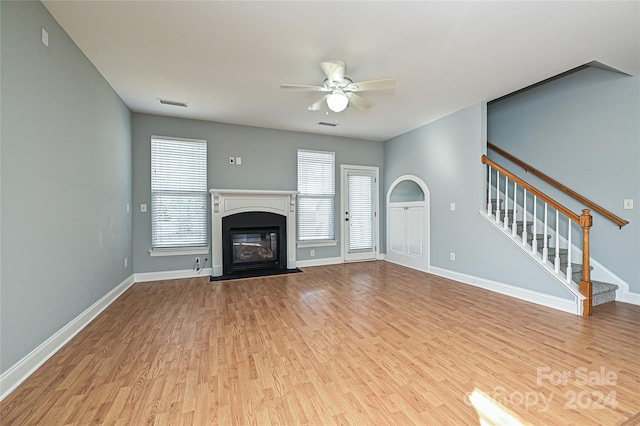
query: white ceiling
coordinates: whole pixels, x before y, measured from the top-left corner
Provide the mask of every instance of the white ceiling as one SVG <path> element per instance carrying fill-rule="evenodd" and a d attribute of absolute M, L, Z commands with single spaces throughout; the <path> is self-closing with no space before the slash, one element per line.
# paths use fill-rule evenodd
<path fill-rule="evenodd" d="M 634 76 L 640 72 L 640 1 L 499 2 L 359 1 L 326 2 L 290 1 L 43 1 L 45 6 L 133 111 L 304 132 L 335 135 L 381 141 L 406 132 L 479 101 L 489 101 L 594 60 Z M 341 113 L 313 112 L 305 109 L 322 94 L 280 89 L 282 83 L 320 85 L 324 78 L 319 62 L 338 59 L 347 63 L 347 75 L 356 81 L 396 77 L 398 88 L 360 94 L 377 105 L 366 112 L 352 107 Z M 188 108 L 160 105 L 158 98 L 188 102 Z M 336 121 L 340 124 L 334 128 L 318 125 L 319 121 Z"/>

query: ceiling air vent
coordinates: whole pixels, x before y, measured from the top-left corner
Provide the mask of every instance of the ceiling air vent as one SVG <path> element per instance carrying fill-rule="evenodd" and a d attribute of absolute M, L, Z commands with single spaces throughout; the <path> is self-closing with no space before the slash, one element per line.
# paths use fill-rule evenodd
<path fill-rule="evenodd" d="M 188 105 L 188 103 L 186 102 L 176 101 L 164 99 L 159 99 L 160 103 L 163 104 L 167 105 L 183 107 L 187 107 Z"/>
<path fill-rule="evenodd" d="M 317 124 L 325 126 L 335 127 L 339 124 L 337 123 L 321 122 L 320 122 Z"/>

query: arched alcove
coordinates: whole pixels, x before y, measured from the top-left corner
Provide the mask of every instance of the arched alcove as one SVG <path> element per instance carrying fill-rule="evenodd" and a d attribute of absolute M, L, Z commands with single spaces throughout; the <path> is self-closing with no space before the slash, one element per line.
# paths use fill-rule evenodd
<path fill-rule="evenodd" d="M 391 188 L 389 200 L 391 202 L 400 202 L 421 201 L 425 201 L 425 196 L 424 192 L 418 183 L 413 180 L 406 179 L 399 182 L 393 187 Z"/>
<path fill-rule="evenodd" d="M 419 177 L 412 175 L 404 175 L 397 178 L 391 185 L 387 193 L 387 250 L 386 259 L 392 262 L 427 272 L 429 268 L 429 191 L 427 185 Z"/>

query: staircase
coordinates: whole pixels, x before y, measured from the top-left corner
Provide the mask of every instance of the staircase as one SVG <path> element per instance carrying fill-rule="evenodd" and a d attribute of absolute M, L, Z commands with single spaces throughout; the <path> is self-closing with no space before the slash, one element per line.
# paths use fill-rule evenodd
<path fill-rule="evenodd" d="M 592 307 L 616 300 L 623 300 L 628 292 L 628 284 L 590 257 L 590 229 L 594 223 L 590 209 L 614 223 L 621 229 L 629 222 L 574 191 L 547 175 L 487 141 L 487 148 L 530 173 L 588 208 L 583 208 L 581 214 L 577 214 L 549 196 L 484 155 L 481 156 L 481 162 L 487 166 L 487 208 L 480 211 L 481 215 L 508 237 L 550 274 L 557 282 L 574 295 L 576 304 L 576 314 L 588 316 L 592 315 Z M 591 280 L 592 276 L 597 277 L 598 281 Z M 596 268 L 592 274 L 592 263 Z"/>
<path fill-rule="evenodd" d="M 557 273 L 558 278 L 565 281 L 570 278 L 573 288 L 577 290 L 582 276 L 582 263 L 569 262 L 569 248 L 559 248 L 551 247 L 553 229 L 548 229 L 546 233 L 534 234 L 533 220 L 519 220 L 513 221 L 514 209 L 506 210 L 502 209 L 503 201 L 492 198 L 490 202 L 491 210 L 490 220 L 497 222 L 497 227 L 509 238 L 517 244 L 524 245 L 531 249 L 530 254 L 536 253 L 533 257 L 539 263 L 547 266 Z M 610 302 L 615 301 L 618 285 L 599 281 L 592 281 L 592 307 Z M 522 206 L 516 206 L 516 211 L 523 211 Z M 533 247 L 534 235 L 536 244 L 535 250 Z M 546 259 L 543 257 L 546 249 Z M 570 266 L 569 274 L 566 273 Z M 526 235 L 523 241 L 523 234 Z M 559 266 L 556 268 L 556 261 Z M 515 235 L 513 231 L 515 227 Z"/>

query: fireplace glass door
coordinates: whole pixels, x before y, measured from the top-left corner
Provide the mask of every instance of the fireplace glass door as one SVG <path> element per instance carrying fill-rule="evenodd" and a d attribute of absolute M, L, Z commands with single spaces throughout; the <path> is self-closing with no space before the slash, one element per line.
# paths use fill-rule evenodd
<path fill-rule="evenodd" d="M 232 230 L 231 234 L 232 254 L 231 268 L 235 271 L 267 268 L 272 267 L 279 267 L 278 229 L 243 229 L 239 230 Z"/>

